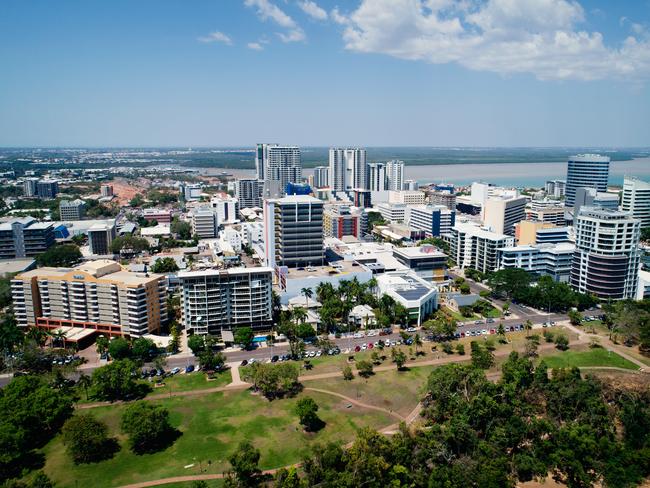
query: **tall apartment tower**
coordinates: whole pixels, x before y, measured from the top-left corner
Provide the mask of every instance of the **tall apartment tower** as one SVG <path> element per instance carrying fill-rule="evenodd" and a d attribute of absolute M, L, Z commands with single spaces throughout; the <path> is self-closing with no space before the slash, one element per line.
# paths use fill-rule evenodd
<path fill-rule="evenodd" d="M 640 221 L 634 218 L 630 212 L 592 207 L 582 207 L 575 220 L 576 247 L 573 260 L 570 284 L 579 292 L 593 294 L 602 299 L 632 299 L 636 296 L 640 258 L 639 242 L 640 236 Z"/>
<path fill-rule="evenodd" d="M 386 163 L 386 190 L 399 191 L 403 190 L 404 176 L 404 162 L 399 160 L 393 160 Z"/>
<path fill-rule="evenodd" d="M 493 232 L 513 236 L 515 235 L 515 225 L 526 218 L 525 207 L 528 200 L 524 197 L 507 197 L 493 196 L 486 199 L 483 209 L 483 221 L 486 227 L 489 227 Z"/>
<path fill-rule="evenodd" d="M 382 191 L 386 190 L 386 165 L 383 163 L 372 163 L 368 165 L 368 189 L 372 191 Z"/>
<path fill-rule="evenodd" d="M 318 188 L 323 188 L 329 186 L 329 166 L 318 166 L 314 168 L 313 181 L 313 187 Z"/>
<path fill-rule="evenodd" d="M 63 326 L 93 329 L 101 333 L 111 335 L 138 336 L 159 331 L 162 323 L 167 322 L 166 297 L 166 278 L 162 275 L 124 271 L 118 263 L 110 260 L 96 260 L 71 268 L 55 268 L 45 267 L 19 274 L 11 282 L 12 295 L 18 326 L 23 327 L 34 326 L 49 329 L 55 329 Z"/>
<path fill-rule="evenodd" d="M 262 164 L 264 176 L 263 181 L 271 183 L 275 182 L 279 187 L 280 191 L 283 193 L 288 183 L 300 183 L 302 178 L 301 152 L 299 147 L 295 146 L 265 145 L 262 155 L 265 157 Z"/>
<path fill-rule="evenodd" d="M 38 178 L 28 178 L 24 180 L 23 187 L 23 192 L 25 197 L 33 197 L 37 196 Z"/>
<path fill-rule="evenodd" d="M 343 191 L 357 189 L 366 189 L 367 175 L 366 150 L 358 148 L 330 148 L 329 153 L 329 167 L 330 187 L 332 191 Z"/>
<path fill-rule="evenodd" d="M 100 188 L 101 196 L 104 197 L 112 197 L 114 194 L 114 190 L 112 185 L 110 184 L 102 184 Z"/>
<path fill-rule="evenodd" d="M 324 256 L 323 243 L 323 201 L 307 195 L 292 195 L 279 199 L 270 199 L 264 201 L 264 221 L 266 265 L 272 268 L 278 266 L 297 267 L 322 265 Z"/>
<path fill-rule="evenodd" d="M 269 144 L 261 143 L 256 146 L 255 160 L 256 172 L 257 179 L 261 181 L 265 180 L 266 172 L 265 170 L 268 163 L 268 150 Z"/>
<path fill-rule="evenodd" d="M 239 209 L 257 207 L 261 207 L 260 197 L 262 192 L 261 189 L 261 183 L 256 178 L 250 178 L 248 179 L 241 179 L 236 181 L 235 194 L 239 204 Z"/>
<path fill-rule="evenodd" d="M 568 161 L 567 172 L 565 195 L 565 203 L 566 207 L 574 207 L 576 189 L 582 187 L 587 187 L 594 188 L 599 192 L 605 192 L 607 188 L 609 171 L 610 157 L 592 154 L 584 154 L 570 157 Z"/>
<path fill-rule="evenodd" d="M 650 227 L 650 183 L 634 177 L 626 177 L 624 179 L 623 192 L 621 206 L 621 210 L 631 212 L 633 217 L 641 221 L 641 228 Z"/>
<path fill-rule="evenodd" d="M 59 189 L 57 181 L 53 180 L 40 180 L 37 184 L 37 197 L 45 199 L 54 199 L 58 193 Z"/>
<path fill-rule="evenodd" d="M 115 222 L 107 224 L 103 224 L 99 223 L 95 224 L 88 229 L 88 237 L 90 250 L 91 254 L 98 255 L 100 256 L 113 254 L 111 248 L 112 241 L 116 238 L 116 231 Z"/>

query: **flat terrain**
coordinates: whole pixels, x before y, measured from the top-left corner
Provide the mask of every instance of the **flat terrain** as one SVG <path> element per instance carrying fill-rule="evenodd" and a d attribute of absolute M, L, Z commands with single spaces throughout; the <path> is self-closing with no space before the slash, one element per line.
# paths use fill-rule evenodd
<path fill-rule="evenodd" d="M 587 350 L 579 351 L 570 350 L 542 357 L 549 368 L 561 368 L 576 367 L 580 368 L 589 367 L 612 367 L 633 370 L 639 370 L 638 366 L 612 351 L 608 351 L 602 348 L 595 348 Z"/>

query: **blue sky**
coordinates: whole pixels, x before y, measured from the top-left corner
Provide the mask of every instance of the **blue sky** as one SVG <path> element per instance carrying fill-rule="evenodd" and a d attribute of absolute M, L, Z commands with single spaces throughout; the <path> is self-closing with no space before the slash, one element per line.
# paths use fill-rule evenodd
<path fill-rule="evenodd" d="M 305 145 L 558 146 L 650 146 L 650 0 L 589 1 L 541 0 L 1 0 L 0 5 L 0 146 L 250 146 L 261 140 Z"/>

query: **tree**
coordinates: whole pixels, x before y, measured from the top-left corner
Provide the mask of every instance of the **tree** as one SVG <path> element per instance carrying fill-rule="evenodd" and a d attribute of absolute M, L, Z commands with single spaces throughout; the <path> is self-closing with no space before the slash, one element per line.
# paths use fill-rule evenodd
<path fill-rule="evenodd" d="M 373 365 L 371 361 L 363 360 L 361 360 L 356 363 L 356 367 L 358 372 L 360 376 L 367 378 L 373 374 Z"/>
<path fill-rule="evenodd" d="M 145 201 L 141 194 L 138 193 L 131 199 L 129 203 L 131 207 L 138 207 L 142 206 L 145 202 Z"/>
<path fill-rule="evenodd" d="M 203 336 L 194 334 L 188 338 L 188 346 L 191 351 L 196 356 L 205 349 L 205 342 Z"/>
<path fill-rule="evenodd" d="M 214 352 L 210 349 L 206 349 L 199 353 L 198 358 L 199 363 L 203 371 L 219 371 L 224 368 L 226 359 L 225 355 L 221 352 Z"/>
<path fill-rule="evenodd" d="M 303 397 L 297 401 L 294 411 L 299 418 L 300 424 L 304 427 L 306 431 L 311 432 L 318 430 L 322 425 L 322 420 L 318 417 L 317 412 L 319 407 L 311 397 Z"/>
<path fill-rule="evenodd" d="M 92 381 L 91 377 L 83 373 L 81 373 L 78 380 L 77 381 L 77 386 L 83 389 L 85 393 L 86 399 L 87 400 L 89 400 L 89 389 L 92 385 Z"/>
<path fill-rule="evenodd" d="M 177 353 L 180 347 L 180 339 L 181 341 L 180 332 L 180 326 L 176 321 L 172 321 L 170 328 L 170 340 L 167 347 L 167 351 L 171 353 Z"/>
<path fill-rule="evenodd" d="M 306 300 L 306 308 L 309 308 L 309 301 L 313 296 L 313 291 L 311 288 L 307 287 L 303 287 L 300 292 L 305 298 Z"/>
<path fill-rule="evenodd" d="M 98 354 L 102 354 L 106 352 L 108 349 L 109 344 L 109 340 L 106 336 L 100 335 L 96 340 L 96 349 Z"/>
<path fill-rule="evenodd" d="M 140 337 L 132 341 L 131 348 L 131 355 L 136 359 L 143 362 L 149 361 L 156 355 L 157 351 L 157 347 L 154 341 L 150 339 L 142 337 Z"/>
<path fill-rule="evenodd" d="M 79 248 L 79 247 L 73 244 L 62 244 L 58 245 L 54 245 L 47 250 L 36 257 L 37 264 L 41 267 L 71 267 L 79 263 L 83 257 Z"/>
<path fill-rule="evenodd" d="M 529 287 L 531 280 L 529 273 L 523 269 L 519 268 L 506 268 L 490 274 L 487 280 L 487 284 L 495 297 L 512 298 L 517 296 L 517 292 L 521 290 Z"/>
<path fill-rule="evenodd" d="M 482 369 L 490 369 L 495 363 L 494 353 L 475 341 L 470 342 L 471 353 L 471 357 L 472 365 L 477 368 Z"/>
<path fill-rule="evenodd" d="M 416 333 L 413 338 L 413 343 L 415 347 L 416 352 L 416 356 L 420 354 L 419 348 L 423 347 L 423 342 L 419 333 Z"/>
<path fill-rule="evenodd" d="M 529 319 L 523 324 L 526 332 L 526 337 L 529 337 L 530 332 L 532 329 L 533 324 L 531 320 Z"/>
<path fill-rule="evenodd" d="M 460 355 L 465 355 L 465 347 L 462 343 L 458 343 L 456 346 L 456 352 Z"/>
<path fill-rule="evenodd" d="M 401 370 L 406 362 L 407 358 L 406 354 L 400 349 L 393 349 L 391 352 L 392 357 L 392 361 L 396 364 L 398 370 Z"/>
<path fill-rule="evenodd" d="M 192 232 L 191 224 L 188 222 L 179 220 L 177 216 L 173 218 L 170 228 L 171 232 L 178 236 L 179 239 L 186 240 L 190 240 Z"/>
<path fill-rule="evenodd" d="M 147 385 L 137 381 L 138 369 L 132 361 L 128 359 L 116 360 L 108 364 L 93 371 L 92 376 L 92 380 L 91 397 L 100 400 L 112 401 L 133 399 L 141 396 L 147 391 Z"/>
<path fill-rule="evenodd" d="M 256 484 L 257 478 L 261 473 L 259 467 L 260 451 L 253 446 L 249 441 L 242 441 L 235 452 L 228 459 L 238 482 L 244 487 L 250 487 Z"/>
<path fill-rule="evenodd" d="M 537 352 L 539 344 L 538 341 L 535 340 L 531 338 L 528 338 L 524 346 L 524 355 L 529 358 L 532 358 L 537 357 L 538 353 Z"/>
<path fill-rule="evenodd" d="M 556 349 L 563 350 L 563 351 L 568 349 L 569 347 L 569 340 L 567 336 L 563 334 L 558 334 L 555 338 Z"/>
<path fill-rule="evenodd" d="M 131 348 L 130 344 L 126 339 L 121 337 L 118 337 L 111 340 L 108 347 L 108 351 L 112 358 L 117 360 L 129 358 L 131 355 Z"/>
<path fill-rule="evenodd" d="M 136 254 L 150 250 L 149 242 L 144 238 L 128 235 L 129 234 L 115 238 L 111 243 L 111 252 L 117 254 L 121 253 L 128 254 Z"/>
<path fill-rule="evenodd" d="M 62 434 L 63 442 L 69 455 L 75 464 L 91 463 L 106 459 L 114 453 L 116 442 L 108 437 L 106 425 L 91 415 L 87 414 L 80 414 L 74 416 L 67 420 L 62 429 Z"/>
<path fill-rule="evenodd" d="M 346 365 L 343 366 L 342 371 L 343 379 L 347 381 L 351 381 L 354 377 L 353 371 L 352 370 L 350 366 L 346 364 Z"/>
<path fill-rule="evenodd" d="M 463 295 L 467 295 L 471 293 L 471 289 L 468 283 L 465 282 L 461 284 L 460 283 L 459 290 Z"/>
<path fill-rule="evenodd" d="M 299 368 L 296 364 L 290 363 L 270 364 L 256 362 L 243 370 L 242 375 L 243 380 L 253 384 L 253 388 L 259 391 L 266 397 L 270 399 L 276 398 L 295 393 L 300 385 L 298 380 L 299 374 Z"/>
<path fill-rule="evenodd" d="M 171 257 L 164 257 L 156 260 L 155 262 L 151 267 L 151 272 L 156 273 L 173 273 L 179 270 L 179 268 L 175 259 Z"/>
<path fill-rule="evenodd" d="M 573 310 L 573 309 L 568 312 L 568 316 L 571 324 L 575 326 L 577 326 L 581 325 L 582 321 L 582 316 L 577 310 Z"/>
<path fill-rule="evenodd" d="M 242 348 L 247 349 L 251 347 L 253 342 L 254 336 L 253 331 L 251 327 L 237 327 L 234 332 L 234 342 L 242 347 Z"/>
<path fill-rule="evenodd" d="M 16 320 L 13 314 L 7 313 L 0 320 L 0 351 L 7 355 L 13 352 L 14 348 L 23 342 L 23 334 L 19 328 L 18 328 Z"/>
<path fill-rule="evenodd" d="M 129 436 L 129 443 L 131 450 L 137 454 L 142 454 L 148 452 L 155 452 L 169 445 L 174 439 L 175 431 L 169 421 L 169 412 L 163 407 L 150 402 L 142 401 L 138 401 L 129 405 L 125 410 L 122 416 L 121 423 L 121 428 L 123 432 Z"/>
<path fill-rule="evenodd" d="M 382 362 L 381 361 L 379 354 L 376 350 L 373 350 L 371 354 L 371 362 L 372 360 L 373 364 L 378 365 Z"/>

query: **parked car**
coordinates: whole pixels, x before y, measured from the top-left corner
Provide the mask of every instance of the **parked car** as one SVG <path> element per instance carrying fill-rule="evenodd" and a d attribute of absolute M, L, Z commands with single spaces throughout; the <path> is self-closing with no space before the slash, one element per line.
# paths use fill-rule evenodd
<path fill-rule="evenodd" d="M 361 351 L 361 347 L 357 345 L 358 346 L 355 346 L 354 350 L 355 352 L 359 352 Z"/>
<path fill-rule="evenodd" d="M 247 366 L 248 364 L 248 360 L 245 359 L 241 362 L 240 366 Z"/>
<path fill-rule="evenodd" d="M 190 364 L 186 366 L 185 371 L 186 373 L 190 373 L 193 372 L 195 368 L 194 365 Z"/>
<path fill-rule="evenodd" d="M 180 367 L 175 367 L 170 371 L 171 375 L 175 375 L 179 373 L 181 371 Z"/>
<path fill-rule="evenodd" d="M 271 362 L 275 363 L 276 362 L 279 360 L 279 356 L 277 355 L 275 355 L 271 357 Z"/>

